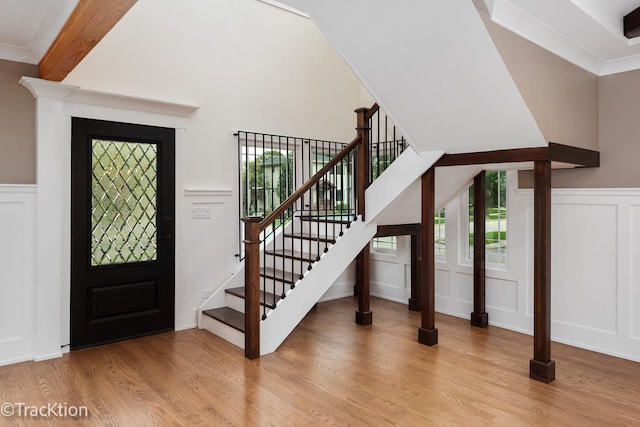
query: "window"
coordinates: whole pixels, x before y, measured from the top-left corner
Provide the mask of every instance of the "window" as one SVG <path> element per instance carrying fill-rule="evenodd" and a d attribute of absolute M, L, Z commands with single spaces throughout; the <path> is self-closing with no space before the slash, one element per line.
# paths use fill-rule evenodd
<path fill-rule="evenodd" d="M 486 187 L 485 191 L 486 203 L 485 221 L 486 239 L 486 262 L 505 266 L 507 262 L 507 196 L 506 198 L 507 175 L 506 171 L 486 171 Z M 473 199 L 474 189 L 472 184 L 466 194 L 468 219 L 466 222 L 468 226 L 468 241 L 466 245 L 466 259 L 469 261 L 473 259 L 474 235 L 473 214 Z"/>
<path fill-rule="evenodd" d="M 382 253 L 395 253 L 397 250 L 397 236 L 388 236 L 386 237 L 377 237 L 372 240 L 372 251 Z"/>
<path fill-rule="evenodd" d="M 434 235 L 435 257 L 444 261 L 446 254 L 445 245 L 446 247 L 445 230 L 445 210 L 444 208 L 434 214 Z M 373 252 L 387 254 L 396 254 L 400 246 L 400 252 L 402 252 L 404 248 L 404 244 L 399 241 L 397 236 L 388 236 L 386 237 L 376 237 L 372 239 L 371 246 L 371 251 Z"/>
<path fill-rule="evenodd" d="M 446 258 L 446 250 L 445 227 L 445 210 L 444 208 L 435 213 L 434 224 L 435 253 L 436 258 Z"/>

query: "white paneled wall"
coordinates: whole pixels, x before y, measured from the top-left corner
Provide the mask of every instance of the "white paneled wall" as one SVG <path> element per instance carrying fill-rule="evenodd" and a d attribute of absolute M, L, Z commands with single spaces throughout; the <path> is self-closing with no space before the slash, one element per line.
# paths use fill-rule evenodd
<path fill-rule="evenodd" d="M 35 186 L 17 185 L 0 185 L 0 365 L 31 359 L 33 354 L 33 346 L 35 307 L 35 221 L 36 191 Z"/>
<path fill-rule="evenodd" d="M 631 311 L 630 320 L 630 337 L 637 343 L 640 338 L 640 310 L 636 308 L 640 307 L 640 214 L 640 201 L 636 200 L 629 206 L 629 219 L 631 226 L 629 237 L 631 241 L 630 248 L 630 263 L 632 267 L 629 280 L 631 285 L 627 301 L 624 306 Z"/>
<path fill-rule="evenodd" d="M 552 340 L 634 360 L 640 361 L 640 189 L 559 190 L 552 191 Z M 508 264 L 503 268 L 487 266 L 487 287 L 486 300 L 490 324 L 530 334 L 533 330 L 533 190 L 511 190 L 508 195 L 509 213 L 508 238 L 509 252 Z M 463 200 L 456 199 L 446 207 L 446 257 L 436 261 L 436 311 L 468 319 L 473 307 L 473 266 L 464 259 L 460 246 L 467 238 L 461 237 Z M 410 293 L 409 237 L 399 237 L 397 254 L 373 254 L 372 259 L 372 294 L 407 304 Z M 441 335 L 440 340 L 444 341 L 448 338 Z"/>
<path fill-rule="evenodd" d="M 552 337 L 558 341 L 606 353 L 640 361 L 640 338 L 633 336 L 633 329 L 638 327 L 640 304 L 634 303 L 632 295 L 637 295 L 640 285 L 637 274 L 639 266 L 640 254 L 634 247 L 640 225 L 640 217 L 634 217 L 634 207 L 640 203 L 640 190 L 558 190 L 553 192 L 552 234 Z M 520 197 L 527 202 L 527 210 L 532 212 L 531 192 L 523 192 Z M 527 278 L 527 296 L 532 299 L 532 280 Z M 530 226 L 527 232 L 529 242 L 532 237 L 532 231 Z"/>
<path fill-rule="evenodd" d="M 240 263 L 233 255 L 237 247 L 238 232 L 237 221 L 237 202 L 231 190 L 203 189 L 185 189 L 183 197 L 177 200 L 176 208 L 181 210 L 183 220 L 178 224 L 179 228 L 176 238 L 176 330 L 197 327 L 197 311 L 200 304 L 209 297 L 218 286 L 223 283 L 236 271 Z"/>

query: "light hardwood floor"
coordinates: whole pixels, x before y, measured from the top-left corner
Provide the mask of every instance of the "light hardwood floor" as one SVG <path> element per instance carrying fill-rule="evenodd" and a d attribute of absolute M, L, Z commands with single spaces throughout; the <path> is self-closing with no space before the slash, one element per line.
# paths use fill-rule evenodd
<path fill-rule="evenodd" d="M 39 419 L 0 416 L 0 425 L 108 425 L 133 426 L 156 425 L 338 426 L 519 425 L 581 426 L 640 425 L 640 364 L 554 343 L 551 352 L 557 364 L 557 380 L 549 385 L 528 379 L 528 365 L 532 350 L 532 337 L 493 327 L 486 329 L 471 328 L 466 320 L 438 314 L 439 344 L 430 348 L 417 343 L 418 313 L 408 311 L 405 305 L 372 298 L 373 326 L 359 326 L 354 323 L 355 300 L 348 298 L 317 305 L 275 354 L 253 361 L 245 359 L 241 350 L 202 330 L 190 330 L 163 334 L 72 352 L 59 359 L 0 367 L 0 402 L 23 402 L 29 405 L 56 403 L 88 406 L 89 417 L 80 419 L 63 418 Z"/>

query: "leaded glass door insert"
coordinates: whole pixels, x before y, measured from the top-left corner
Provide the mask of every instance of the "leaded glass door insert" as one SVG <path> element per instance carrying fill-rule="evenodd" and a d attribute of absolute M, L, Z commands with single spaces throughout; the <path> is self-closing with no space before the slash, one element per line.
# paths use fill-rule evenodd
<path fill-rule="evenodd" d="M 151 143 L 127 142 L 93 139 L 91 168 L 92 172 L 91 241 L 91 266 L 133 262 L 152 261 L 157 259 L 157 145 Z"/>

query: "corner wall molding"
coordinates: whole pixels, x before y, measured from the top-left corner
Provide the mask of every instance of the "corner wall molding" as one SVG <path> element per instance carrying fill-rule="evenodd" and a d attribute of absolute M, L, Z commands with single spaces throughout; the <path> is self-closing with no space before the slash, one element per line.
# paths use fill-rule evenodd
<path fill-rule="evenodd" d="M 37 185 L 33 184 L 0 184 L 0 193 L 37 193 Z"/>
<path fill-rule="evenodd" d="M 184 104 L 122 95 L 103 92 L 92 91 L 83 89 L 77 86 L 72 86 L 36 78 L 23 76 L 20 80 L 19 83 L 28 89 L 35 98 L 41 97 L 59 99 L 66 102 L 88 105 L 114 108 L 152 113 L 186 118 L 200 108 L 196 106 Z"/>

